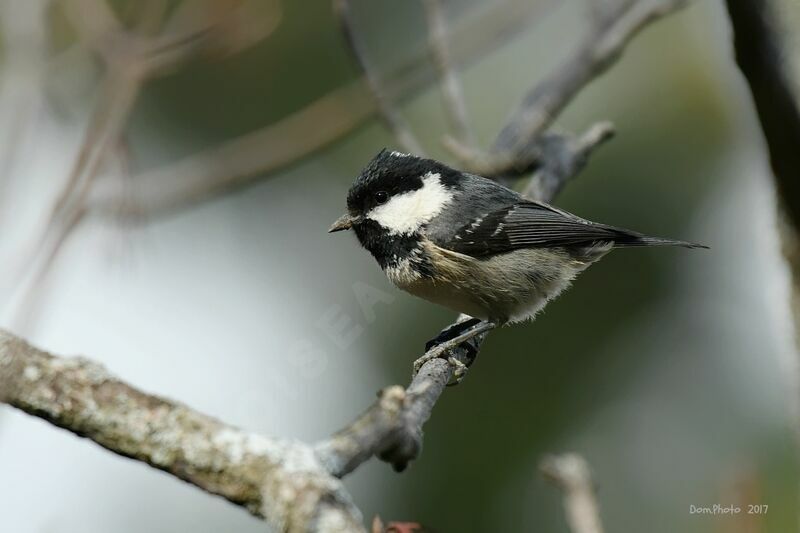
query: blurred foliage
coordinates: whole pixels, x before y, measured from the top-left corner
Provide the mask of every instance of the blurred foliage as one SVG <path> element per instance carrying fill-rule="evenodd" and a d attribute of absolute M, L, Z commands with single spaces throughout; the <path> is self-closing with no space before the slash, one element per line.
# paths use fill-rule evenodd
<path fill-rule="evenodd" d="M 257 46 L 226 61 L 215 64 L 195 62 L 174 75 L 162 78 L 148 85 L 141 100 L 133 126 L 147 132 L 155 119 L 176 137 L 191 143 L 172 152 L 176 158 L 258 128 L 284 117 L 355 77 L 355 72 L 340 38 L 328 4 L 323 2 L 287 2 L 282 4 L 283 12 L 281 24 L 273 34 Z"/>

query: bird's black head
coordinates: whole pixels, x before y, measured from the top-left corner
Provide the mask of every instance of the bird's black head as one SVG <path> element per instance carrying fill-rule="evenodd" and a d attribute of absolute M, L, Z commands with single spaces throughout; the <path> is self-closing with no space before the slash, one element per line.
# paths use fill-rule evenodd
<path fill-rule="evenodd" d="M 348 210 L 354 214 L 365 214 L 378 205 L 388 203 L 394 196 L 410 193 L 425 187 L 424 178 L 430 175 L 437 175 L 439 182 L 449 188 L 456 186 L 460 173 L 435 160 L 422 158 L 394 151 L 382 149 L 362 171 L 348 193 L 347 202 Z"/>
<path fill-rule="evenodd" d="M 380 255 L 397 253 L 394 247 L 414 241 L 420 230 L 445 207 L 452 202 L 454 190 L 459 188 L 462 173 L 436 161 L 384 149 L 376 155 L 364 169 L 349 190 L 347 201 L 348 213 L 335 222 L 329 231 L 338 231 L 353 228 L 362 244 L 382 263 Z"/>

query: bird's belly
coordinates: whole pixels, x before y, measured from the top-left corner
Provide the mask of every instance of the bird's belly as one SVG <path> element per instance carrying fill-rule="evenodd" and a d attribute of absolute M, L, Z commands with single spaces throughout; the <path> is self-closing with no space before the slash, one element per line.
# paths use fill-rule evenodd
<path fill-rule="evenodd" d="M 486 320 L 491 317 L 491 309 L 476 298 L 473 293 L 462 286 L 444 282 L 436 283 L 430 280 L 421 280 L 414 283 L 398 287 L 413 295 L 460 313 L 464 313 L 476 318 Z"/>
<path fill-rule="evenodd" d="M 576 274 L 585 268 L 586 264 L 576 262 L 566 255 L 551 250 L 525 250 L 512 256 L 505 254 L 485 259 L 478 259 L 451 252 L 442 255 L 434 254 L 433 266 L 437 274 L 435 278 L 414 276 L 411 271 L 387 271 L 390 280 L 400 288 L 418 297 L 477 318 L 502 322 L 517 322 L 532 318 L 544 305 L 567 287 Z"/>

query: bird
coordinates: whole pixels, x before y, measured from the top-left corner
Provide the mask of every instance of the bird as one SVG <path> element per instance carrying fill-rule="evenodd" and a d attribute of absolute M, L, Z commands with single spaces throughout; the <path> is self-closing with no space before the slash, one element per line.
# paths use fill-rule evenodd
<path fill-rule="evenodd" d="M 552 300 L 568 287 L 578 274 L 616 248 L 659 246 L 676 246 L 688 248 L 708 248 L 700 244 L 645 235 L 634 231 L 589 221 L 546 203 L 529 199 L 491 179 L 452 168 L 438 161 L 384 148 L 368 163 L 355 180 L 347 193 L 347 212 L 333 223 L 328 232 L 352 230 L 361 246 L 372 255 L 390 281 L 401 290 L 471 317 L 456 324 L 428 343 L 425 355 L 414 362 L 414 375 L 427 360 L 446 355 L 452 348 L 480 334 L 495 328 L 532 319 Z"/>

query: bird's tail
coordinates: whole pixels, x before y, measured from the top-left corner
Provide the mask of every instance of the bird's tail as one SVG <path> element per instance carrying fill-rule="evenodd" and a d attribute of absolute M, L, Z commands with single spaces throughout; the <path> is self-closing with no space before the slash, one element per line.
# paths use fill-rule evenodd
<path fill-rule="evenodd" d="M 652 237 L 627 230 L 617 230 L 617 235 L 614 239 L 614 247 L 633 247 L 656 246 L 676 246 L 695 249 L 693 248 L 710 249 L 706 245 L 685 241 L 669 239 L 657 237 Z"/>

